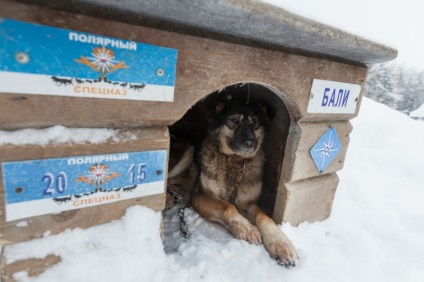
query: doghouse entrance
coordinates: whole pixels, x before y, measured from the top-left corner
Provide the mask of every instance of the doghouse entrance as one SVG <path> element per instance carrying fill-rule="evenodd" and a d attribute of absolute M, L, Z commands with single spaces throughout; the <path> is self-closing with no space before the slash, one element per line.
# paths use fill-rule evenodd
<path fill-rule="evenodd" d="M 187 140 L 193 144 L 195 148 L 195 153 L 200 147 L 201 143 L 207 132 L 208 116 L 213 113 L 218 102 L 224 102 L 229 99 L 236 99 L 242 102 L 257 103 L 266 107 L 270 121 L 270 126 L 263 145 L 266 160 L 265 161 L 263 177 L 263 187 L 259 205 L 265 213 L 272 217 L 281 174 L 282 163 L 284 158 L 284 154 L 291 121 L 288 110 L 281 98 L 275 93 L 263 85 L 251 83 L 233 84 L 232 85 L 212 93 L 196 103 L 193 107 L 188 110 L 184 116 L 170 127 L 171 139 L 177 140 L 181 138 Z"/>

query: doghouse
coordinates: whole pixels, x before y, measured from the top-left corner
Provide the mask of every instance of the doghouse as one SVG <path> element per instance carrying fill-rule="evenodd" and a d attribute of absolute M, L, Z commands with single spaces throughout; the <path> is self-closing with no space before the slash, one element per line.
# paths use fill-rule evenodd
<path fill-rule="evenodd" d="M 128 206 L 139 204 L 158 210 L 164 210 L 167 160 L 171 135 L 183 135 L 195 142 L 204 135 L 205 109 L 218 100 L 240 97 L 265 105 L 272 119 L 270 131 L 265 143 L 266 163 L 264 170 L 265 189 L 261 198 L 261 207 L 279 223 L 286 221 L 294 225 L 325 219 L 329 216 L 339 180 L 336 172 L 342 169 L 352 128 L 349 121 L 358 114 L 367 74 L 367 65 L 395 59 L 396 50 L 303 18 L 258 1 L 238 0 L 204 1 L 114 1 L 110 0 L 52 1 L 10 1 L 0 0 L 0 129 L 12 131 L 27 128 L 44 128 L 59 124 L 70 128 L 115 128 L 120 136 L 133 136 L 100 144 L 74 144 L 22 145 L 10 144 L 0 145 L 1 178 L 0 185 L 0 242 L 5 245 L 40 237 L 47 231 L 57 233 L 69 228 L 89 226 L 120 218 Z M 112 166 L 101 167 L 108 180 L 125 172 L 127 180 L 105 189 L 106 180 L 90 180 L 83 175 L 67 178 L 60 172 L 37 175 L 44 196 L 64 204 L 73 203 L 73 209 L 51 210 L 18 214 L 12 205 L 19 203 L 22 207 L 41 199 L 40 195 L 24 199 L 26 185 L 12 182 L 18 167 L 28 165 L 27 171 L 34 171 L 34 160 L 53 168 L 62 162 L 75 168 L 84 167 L 86 174 L 106 163 L 121 163 L 127 166 L 124 172 L 113 171 Z M 101 197 L 87 195 L 85 202 L 76 201 L 87 192 L 76 190 L 71 194 L 51 195 L 65 191 L 64 183 L 88 183 L 93 191 L 109 193 Z M 160 190 L 148 189 L 146 194 L 129 194 L 137 190 L 134 181 L 142 181 L 150 177 L 159 184 Z M 8 269 L 6 273 L 13 273 L 18 269 Z"/>

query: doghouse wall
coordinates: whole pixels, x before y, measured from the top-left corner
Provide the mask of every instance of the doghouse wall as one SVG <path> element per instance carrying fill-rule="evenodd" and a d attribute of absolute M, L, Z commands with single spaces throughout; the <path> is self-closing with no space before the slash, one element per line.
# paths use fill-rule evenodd
<path fill-rule="evenodd" d="M 171 125 L 182 117 L 192 105 L 205 96 L 229 85 L 244 82 L 253 82 L 267 85 L 286 94 L 284 103 L 289 106 L 293 120 L 302 122 L 336 120 L 348 120 L 356 116 L 359 108 L 352 114 L 312 114 L 307 112 L 307 108 L 312 81 L 316 78 L 364 85 L 367 71 L 366 67 L 332 61 L 324 58 L 300 56 L 284 52 L 251 47 L 144 27 L 131 25 L 115 21 L 79 15 L 1 0 L 0 5 L 0 16 L 28 22 L 36 23 L 129 40 L 178 49 L 178 58 L 174 102 L 135 101 L 96 99 L 53 96 L 49 97 L 38 95 L 20 95 L 4 93 L 0 95 L 0 129 L 12 129 L 34 127 L 40 128 L 57 124 L 72 127 L 125 127 Z"/>
<path fill-rule="evenodd" d="M 274 218 L 277 222 L 286 221 L 296 224 L 306 220 L 312 221 L 328 217 L 338 180 L 335 173 L 342 168 L 351 129 L 349 121 L 358 114 L 361 97 L 357 100 L 356 110 L 350 114 L 318 113 L 309 113 L 307 109 L 313 80 L 318 79 L 349 83 L 364 86 L 367 71 L 366 67 L 339 61 L 335 58 L 323 58 L 318 55 L 306 56 L 290 53 L 290 51 L 264 49 L 172 32 L 172 28 L 162 30 L 127 24 L 121 22 L 80 15 L 23 4 L 13 1 L 0 0 L 0 16 L 28 22 L 41 24 L 177 49 L 178 57 L 174 97 L 172 102 L 135 101 L 70 97 L 4 93 L 0 93 L 0 129 L 13 130 L 23 128 L 43 128 L 59 124 L 70 127 L 142 128 L 170 126 L 182 118 L 199 101 L 209 95 L 232 85 L 243 83 L 250 85 L 260 85 L 258 94 L 253 94 L 254 99 L 264 100 L 270 108 L 275 110 L 274 123 L 280 125 L 271 130 L 271 135 L 280 136 L 271 139 L 267 156 L 273 165 L 266 168 L 268 194 L 261 199 L 266 202 L 275 197 Z M 319 173 L 312 161 L 309 151 L 316 141 L 331 125 L 339 132 L 343 150 L 325 171 Z M 20 148 L 6 149 L 2 160 L 7 161 L 15 158 L 7 153 Z M 287 112 L 279 116 L 280 105 L 285 105 Z M 290 122 L 287 136 L 287 118 L 289 114 Z M 19 156 L 24 160 L 28 157 L 23 153 Z M 47 146 L 43 150 L 49 151 L 51 147 Z M 202 127 L 200 123 L 192 126 Z M 275 196 L 275 187 L 279 187 Z M 283 145 L 287 137 L 285 149 Z M 278 180 L 278 185 L 273 184 Z"/>
<path fill-rule="evenodd" d="M 165 194 L 163 193 L 116 202 L 112 201 L 104 205 L 92 206 L 83 197 L 77 205 L 86 207 L 78 209 L 65 211 L 55 214 L 48 214 L 10 221 L 5 221 L 5 194 L 3 183 L 2 171 L 0 171 L 0 245 L 7 245 L 42 237 L 47 230 L 50 234 L 57 234 L 69 228 L 85 228 L 119 219 L 123 216 L 127 208 L 134 205 L 142 205 L 158 211 L 164 210 L 165 204 Z M 34 160 L 78 156 L 116 154 L 154 150 L 167 150 L 169 146 L 169 139 L 168 128 L 164 127 L 157 128 L 120 130 L 117 135 L 125 137 L 118 140 L 111 139 L 99 144 L 83 143 L 64 143 L 43 145 L 0 145 L 0 163 L 25 160 Z M 105 193 L 99 193 L 95 201 L 106 201 Z M 41 179 L 37 179 L 41 184 L 45 186 Z M 17 223 L 23 221 L 27 223 L 23 225 Z M 160 174 L 166 174 L 162 170 Z"/>

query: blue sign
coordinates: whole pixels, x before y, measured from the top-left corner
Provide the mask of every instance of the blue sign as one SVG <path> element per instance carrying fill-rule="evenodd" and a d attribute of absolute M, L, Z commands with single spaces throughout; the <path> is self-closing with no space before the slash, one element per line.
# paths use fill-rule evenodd
<path fill-rule="evenodd" d="M 333 160 L 340 152 L 343 149 L 336 131 L 333 127 L 330 127 L 320 138 L 312 148 L 311 147 L 310 153 L 315 164 L 319 172 L 319 173 L 323 173 L 328 166 Z"/>
<path fill-rule="evenodd" d="M 173 99 L 173 91 L 175 83 L 177 56 L 177 50 L 103 36 L 41 25 L 0 18 L 0 83 L 12 81 L 12 86 L 6 86 L 0 87 L 1 92 L 37 94 L 44 95 L 58 95 L 83 97 L 122 99 L 149 100 L 168 101 Z M 36 89 L 27 88 L 22 86 L 22 80 Z"/>
<path fill-rule="evenodd" d="M 164 187 L 167 151 L 163 150 L 153 151 L 124 153 L 114 154 L 82 156 L 76 157 L 10 162 L 3 163 L 2 167 L 5 196 L 6 212 L 9 219 L 22 218 L 13 214 L 16 209 L 21 214 L 24 210 L 28 210 L 24 217 L 73 209 L 120 200 L 159 193 L 163 193 Z M 38 207 L 42 212 L 34 211 L 34 205 Z"/>

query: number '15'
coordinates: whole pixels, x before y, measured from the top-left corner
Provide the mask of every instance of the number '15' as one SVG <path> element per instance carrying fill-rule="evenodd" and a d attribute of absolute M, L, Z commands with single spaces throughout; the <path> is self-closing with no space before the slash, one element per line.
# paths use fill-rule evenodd
<path fill-rule="evenodd" d="M 137 164 L 139 165 L 132 164 L 129 169 L 130 177 L 130 182 L 133 183 L 137 183 L 142 182 L 145 180 L 146 174 L 145 167 L 146 169 L 146 164 L 144 163 Z"/>

